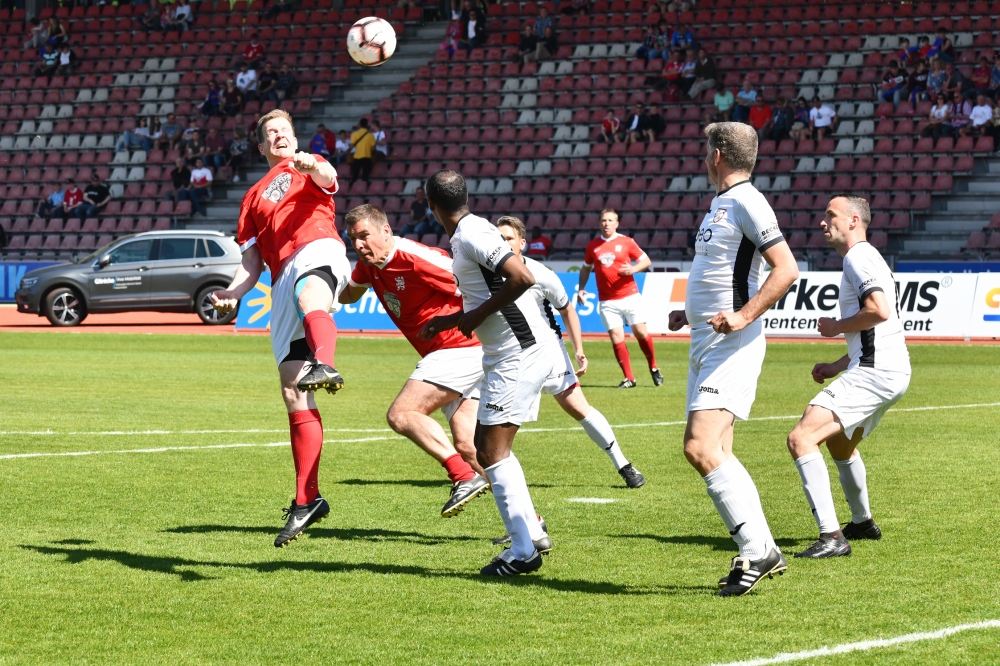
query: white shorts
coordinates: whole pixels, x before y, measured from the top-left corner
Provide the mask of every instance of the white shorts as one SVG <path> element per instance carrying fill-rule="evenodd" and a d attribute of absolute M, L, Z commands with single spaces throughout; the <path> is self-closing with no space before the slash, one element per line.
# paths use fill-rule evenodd
<path fill-rule="evenodd" d="M 336 281 L 336 291 L 333 295 L 331 314 L 339 310 L 338 296 L 348 283 L 351 267 L 346 257 L 345 246 L 339 240 L 326 238 L 313 241 L 298 249 L 284 264 L 277 278 L 272 277 L 270 328 L 272 348 L 276 362 L 280 364 L 289 354 L 292 343 L 305 337 L 302 321 L 303 315 L 297 310 L 296 283 L 302 276 L 310 271 L 324 267 L 329 269 Z"/>
<path fill-rule="evenodd" d="M 422 358 L 411 375 L 410 380 L 425 382 L 460 395 L 441 408 L 449 422 L 464 400 L 479 400 L 480 396 L 479 386 L 483 376 L 483 348 L 478 346 L 437 350 Z"/>
<path fill-rule="evenodd" d="M 746 420 L 749 416 L 755 397 L 757 384 L 766 350 L 766 344 L 761 324 L 757 320 L 743 330 L 726 335 L 716 333 L 711 329 L 694 332 L 692 336 L 687 393 L 687 412 L 715 409 L 724 409 L 730 412 L 739 420 Z"/>
<path fill-rule="evenodd" d="M 497 425 L 507 423 L 518 425 L 536 419 L 542 386 L 552 372 L 555 361 L 551 346 L 546 344 L 536 344 L 530 347 L 498 357 L 484 356 L 483 365 L 484 375 L 480 388 L 481 396 L 477 420 L 484 425 Z"/>
<path fill-rule="evenodd" d="M 643 300 L 641 294 L 637 293 L 618 300 L 599 301 L 598 311 L 605 329 L 609 331 L 616 328 L 622 328 L 626 322 L 629 326 L 646 323 L 647 319 Z"/>
<path fill-rule="evenodd" d="M 903 396 L 907 389 L 910 379 L 910 373 L 882 371 L 857 366 L 844 372 L 820 392 L 809 404 L 818 406 L 828 409 L 838 417 L 848 439 L 852 439 L 857 429 L 862 428 L 863 438 L 868 436 L 877 426 L 885 412 Z"/>
<path fill-rule="evenodd" d="M 579 383 L 575 374 L 574 366 L 565 346 L 561 340 L 555 340 L 555 349 L 553 353 L 554 361 L 554 367 L 542 387 L 541 392 L 550 395 L 558 395 L 575 386 Z"/>

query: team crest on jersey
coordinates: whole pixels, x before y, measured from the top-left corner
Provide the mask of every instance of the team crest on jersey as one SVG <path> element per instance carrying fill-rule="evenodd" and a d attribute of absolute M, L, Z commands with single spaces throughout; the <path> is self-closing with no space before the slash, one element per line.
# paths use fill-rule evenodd
<path fill-rule="evenodd" d="M 618 244 L 616 244 L 615 247 L 615 253 L 618 253 L 622 251 L 622 245 Z"/>
<path fill-rule="evenodd" d="M 598 259 L 603 266 L 609 267 L 615 263 L 616 257 L 615 253 L 606 252 L 599 255 Z"/>
<path fill-rule="evenodd" d="M 403 275 L 395 278 L 396 287 L 397 291 L 401 291 L 405 290 L 405 281 Z"/>
<path fill-rule="evenodd" d="M 727 213 L 726 209 L 722 208 L 718 208 L 715 212 L 713 223 L 717 223 L 726 217 Z"/>
<path fill-rule="evenodd" d="M 401 312 L 401 303 L 395 295 L 389 292 L 385 292 L 384 295 L 386 307 L 397 317 L 399 317 Z"/>
<path fill-rule="evenodd" d="M 280 173 L 267 187 L 262 196 L 263 199 L 276 203 L 280 202 L 288 190 L 291 184 L 291 175 L 288 173 Z"/>

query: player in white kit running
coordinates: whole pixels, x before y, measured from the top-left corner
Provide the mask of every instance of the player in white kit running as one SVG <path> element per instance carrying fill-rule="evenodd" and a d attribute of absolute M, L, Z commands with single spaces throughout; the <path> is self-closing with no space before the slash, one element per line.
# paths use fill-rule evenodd
<path fill-rule="evenodd" d="M 687 395 L 687 422 L 684 453 L 688 460 L 703 477 L 709 494 L 740 552 L 732 561 L 729 575 L 720 581 L 720 596 L 737 596 L 749 592 L 765 577 L 784 572 L 788 564 L 773 541 L 753 479 L 732 452 L 735 419 L 748 419 L 765 353 L 763 327 L 758 318 L 780 298 L 798 277 L 797 264 L 779 229 L 776 217 L 763 195 L 749 182 L 757 151 L 757 134 L 748 124 L 729 122 L 708 125 L 705 131 L 708 140 L 706 163 L 709 181 L 718 191 L 697 233 L 694 258 L 687 285 L 686 310 L 670 313 L 670 330 L 691 326 L 690 361 Z M 765 260 L 773 268 L 761 284 Z"/>
<path fill-rule="evenodd" d="M 803 416 L 788 437 L 787 444 L 802 479 L 803 487 L 821 534 L 818 540 L 795 557 L 821 558 L 850 555 L 850 539 L 881 539 L 881 530 L 874 522 L 869 505 L 865 467 L 856 446 L 875 429 L 885 412 L 903 396 L 909 384 L 911 367 L 899 313 L 895 279 L 878 251 L 865 240 L 871 214 L 866 199 L 845 193 L 831 197 L 821 225 L 826 242 L 843 257 L 843 274 L 839 293 L 840 319 L 819 318 L 818 330 L 825 337 L 845 336 L 849 352 L 834 363 L 818 363 L 811 372 L 816 383 L 837 377 L 811 401 Z M 825 441 L 838 470 L 840 481 L 853 518 L 841 531 L 834 505 L 829 476 L 819 445 Z"/>
<path fill-rule="evenodd" d="M 483 347 L 483 377 L 475 438 L 478 460 L 490 480 L 499 512 L 512 539 L 511 546 L 480 571 L 483 576 L 505 576 L 529 573 L 542 567 L 541 552 L 551 548 L 551 543 L 540 526 L 520 464 L 510 449 L 520 424 L 534 419 L 533 408 L 555 364 L 550 345 L 544 343 L 553 335 L 528 292 L 536 281 L 523 262 L 517 261 L 499 230 L 487 220 L 468 211 L 468 193 L 464 178 L 455 171 L 445 170 L 435 173 L 427 182 L 426 190 L 429 208 L 451 237 L 454 275 L 463 299 L 463 311 L 447 316 L 433 318 L 420 332 L 425 339 L 454 327 L 470 338 L 474 330 Z"/>

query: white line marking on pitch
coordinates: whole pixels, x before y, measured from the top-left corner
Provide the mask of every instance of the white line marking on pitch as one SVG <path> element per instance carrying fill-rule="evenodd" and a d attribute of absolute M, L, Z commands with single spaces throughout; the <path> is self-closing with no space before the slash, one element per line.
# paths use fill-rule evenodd
<path fill-rule="evenodd" d="M 767 658 L 762 658 L 733 662 L 725 664 L 715 664 L 711 666 L 764 666 L 772 664 L 785 663 L 821 657 L 894 646 L 901 644 L 931 640 L 939 640 L 960 632 L 974 630 L 1000 628 L 1000 620 L 989 620 L 981 622 L 959 625 L 932 632 L 925 632 L 908 634 L 886 639 L 875 639 L 838 645 L 831 647 L 822 647 L 817 649 L 793 653 L 783 653 Z"/>
<path fill-rule="evenodd" d="M 177 451 L 187 451 L 217 449 L 274 447 L 291 446 L 286 442 L 224 444 L 200 446 L 182 446 L 102 451 L 54 452 L 25 453 L 0 455 L 0 460 L 11 459 L 49 457 L 69 457 L 111 454 L 154 453 Z M 339 440 L 325 440 L 324 443 L 329 444 L 380 441 L 397 439 L 393 437 L 373 437 Z"/>
<path fill-rule="evenodd" d="M 568 498 L 567 501 L 577 503 L 603 504 L 607 504 L 612 503 L 617 501 L 616 499 L 606 498 L 590 498 L 582 497 L 580 498 Z"/>

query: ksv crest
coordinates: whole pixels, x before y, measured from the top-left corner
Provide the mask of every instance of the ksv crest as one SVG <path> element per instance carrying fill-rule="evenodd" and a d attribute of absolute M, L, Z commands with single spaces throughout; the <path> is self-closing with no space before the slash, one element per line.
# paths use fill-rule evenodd
<path fill-rule="evenodd" d="M 384 292 L 385 306 L 397 317 L 399 317 L 401 312 L 401 306 L 400 302 L 396 296 L 390 292 Z"/>
<path fill-rule="evenodd" d="M 262 196 L 263 199 L 276 203 L 280 202 L 290 187 L 291 181 L 291 175 L 287 173 L 280 173 L 267 187 Z"/>
<path fill-rule="evenodd" d="M 614 263 L 616 259 L 616 255 L 610 252 L 606 252 L 599 255 L 598 259 L 602 265 L 606 267 L 610 267 Z"/>

